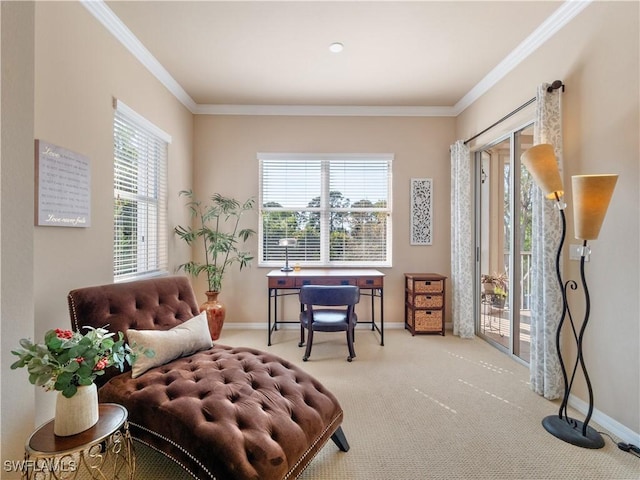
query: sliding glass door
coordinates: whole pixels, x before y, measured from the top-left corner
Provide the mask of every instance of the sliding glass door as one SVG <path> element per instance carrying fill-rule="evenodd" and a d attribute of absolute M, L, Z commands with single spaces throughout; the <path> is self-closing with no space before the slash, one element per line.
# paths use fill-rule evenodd
<path fill-rule="evenodd" d="M 476 279 L 477 283 L 476 308 L 476 333 L 497 347 L 519 358 L 528 363 L 530 350 L 530 320 L 531 208 L 530 199 L 534 186 L 526 168 L 520 164 L 520 154 L 532 145 L 532 126 L 527 126 L 489 145 L 476 153 Z"/>

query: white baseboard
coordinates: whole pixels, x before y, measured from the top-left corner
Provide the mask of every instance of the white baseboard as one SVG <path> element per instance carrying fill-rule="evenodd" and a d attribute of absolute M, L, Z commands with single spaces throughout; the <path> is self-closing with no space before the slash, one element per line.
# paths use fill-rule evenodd
<path fill-rule="evenodd" d="M 635 432 L 629 428 L 594 408 L 591 420 L 613 434 L 624 442 L 636 445 L 640 445 L 640 433 Z M 577 410 L 585 416 L 588 412 L 588 403 L 575 396 L 570 394 L 569 397 L 569 405 Z"/>

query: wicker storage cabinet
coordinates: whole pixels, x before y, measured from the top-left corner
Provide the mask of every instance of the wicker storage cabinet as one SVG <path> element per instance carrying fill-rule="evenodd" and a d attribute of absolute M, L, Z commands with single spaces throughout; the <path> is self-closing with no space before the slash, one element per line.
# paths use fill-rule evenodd
<path fill-rule="evenodd" d="M 446 277 L 442 275 L 433 273 L 405 273 L 405 327 L 414 335 L 418 333 L 433 333 L 445 335 Z"/>

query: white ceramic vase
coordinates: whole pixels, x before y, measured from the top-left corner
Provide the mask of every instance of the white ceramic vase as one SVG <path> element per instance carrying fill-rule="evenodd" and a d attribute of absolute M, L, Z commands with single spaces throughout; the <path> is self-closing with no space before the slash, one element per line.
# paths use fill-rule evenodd
<path fill-rule="evenodd" d="M 61 392 L 57 392 L 56 405 L 56 409 L 54 423 L 54 433 L 58 436 L 71 436 L 86 430 L 96 424 L 99 418 L 97 388 L 95 384 L 87 386 L 79 386 L 76 394 L 69 398 L 65 397 Z"/>

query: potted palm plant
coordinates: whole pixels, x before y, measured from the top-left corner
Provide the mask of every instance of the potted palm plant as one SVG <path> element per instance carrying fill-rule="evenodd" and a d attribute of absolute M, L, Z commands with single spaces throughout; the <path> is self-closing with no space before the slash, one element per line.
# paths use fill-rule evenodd
<path fill-rule="evenodd" d="M 201 311 L 206 311 L 213 341 L 219 338 L 226 312 L 225 307 L 217 301 L 221 288 L 226 268 L 237 262 L 240 270 L 249 265 L 253 257 L 249 252 L 241 250 L 243 244 L 256 233 L 253 229 L 239 227 L 242 214 L 254 208 L 255 200 L 251 198 L 242 203 L 235 199 L 216 193 L 210 197 L 210 203 L 206 204 L 196 199 L 191 190 L 183 190 L 178 194 L 188 198 L 186 205 L 195 221 L 195 226 L 176 226 L 174 232 L 190 246 L 200 243 L 203 248 L 203 261 L 192 260 L 181 265 L 177 268 L 194 277 L 204 273 L 207 279 L 207 302 L 201 305 Z"/>

